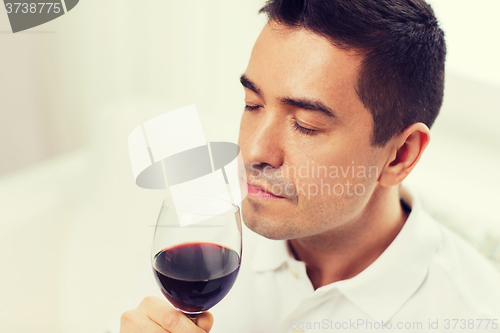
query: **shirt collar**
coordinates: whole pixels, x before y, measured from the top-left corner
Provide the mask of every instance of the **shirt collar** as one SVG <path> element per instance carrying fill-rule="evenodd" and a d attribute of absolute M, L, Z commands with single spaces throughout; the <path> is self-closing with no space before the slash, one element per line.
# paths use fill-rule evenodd
<path fill-rule="evenodd" d="M 377 321 L 383 320 L 387 322 L 418 289 L 426 277 L 430 263 L 441 242 L 441 236 L 438 228 L 432 218 L 422 211 L 420 202 L 416 194 L 406 186 L 401 188 L 401 199 L 411 207 L 411 212 L 401 230 L 394 240 L 378 258 L 368 267 L 353 278 L 335 282 L 329 285 L 319 288 L 316 292 L 322 293 L 337 287 L 343 295 L 373 319 Z M 260 237 L 254 257 L 253 270 L 259 272 L 275 270 L 289 260 L 295 260 L 290 252 L 286 241 L 275 241 Z"/>

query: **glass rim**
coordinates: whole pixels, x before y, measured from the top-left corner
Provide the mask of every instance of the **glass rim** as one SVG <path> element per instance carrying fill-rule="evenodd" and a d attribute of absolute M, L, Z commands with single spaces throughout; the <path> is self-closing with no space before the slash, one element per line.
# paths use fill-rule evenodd
<path fill-rule="evenodd" d="M 239 214 L 240 212 L 240 207 L 230 201 L 224 199 L 213 197 L 194 195 L 188 196 L 182 196 L 178 198 L 200 198 L 205 199 L 214 200 L 228 204 L 229 209 L 223 213 L 217 214 L 208 214 L 188 212 L 180 210 L 173 206 L 173 202 L 171 198 L 166 198 L 162 200 L 162 207 L 174 210 L 178 213 L 182 213 L 186 214 L 204 216 L 219 216 Z"/>

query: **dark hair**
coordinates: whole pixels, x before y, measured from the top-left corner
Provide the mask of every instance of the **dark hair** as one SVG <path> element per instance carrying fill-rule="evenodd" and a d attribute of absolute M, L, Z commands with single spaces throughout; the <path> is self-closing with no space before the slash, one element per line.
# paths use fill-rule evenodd
<path fill-rule="evenodd" d="M 327 38 L 335 45 L 342 48 L 359 50 L 364 57 L 360 68 L 356 90 L 359 98 L 370 111 L 374 120 L 374 127 L 372 135 L 372 146 L 384 146 L 395 135 L 414 123 L 422 122 L 430 128 L 434 122 L 442 105 L 444 85 L 444 66 L 446 51 L 444 32 L 440 29 L 432 8 L 424 0 L 268 0 L 258 13 L 266 13 L 270 20 L 292 27 L 303 28 Z"/>

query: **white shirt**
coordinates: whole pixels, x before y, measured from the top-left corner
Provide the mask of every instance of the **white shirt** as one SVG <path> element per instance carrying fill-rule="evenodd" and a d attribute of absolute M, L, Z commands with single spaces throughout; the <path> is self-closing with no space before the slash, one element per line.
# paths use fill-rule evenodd
<path fill-rule="evenodd" d="M 500 273 L 481 254 L 449 229 L 435 221 L 421 209 L 420 203 L 416 195 L 403 189 L 402 198 L 411 208 L 411 212 L 401 231 L 386 250 L 368 267 L 353 278 L 332 283 L 314 290 L 306 272 L 305 264 L 294 259 L 288 249 L 286 241 L 275 241 L 267 239 L 245 229 L 242 263 L 238 278 L 229 294 L 211 310 L 215 320 L 211 333 L 236 332 L 240 333 L 313 332 L 378 332 L 384 329 L 405 332 L 500 332 Z M 143 285 L 143 292 L 138 294 L 138 301 L 152 292 L 157 296 L 163 298 L 152 276 L 149 272 L 150 280 Z"/>

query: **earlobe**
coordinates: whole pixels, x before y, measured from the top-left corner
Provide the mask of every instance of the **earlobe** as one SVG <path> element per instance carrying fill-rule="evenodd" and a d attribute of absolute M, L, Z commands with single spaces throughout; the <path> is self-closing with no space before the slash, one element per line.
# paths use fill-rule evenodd
<path fill-rule="evenodd" d="M 415 123 L 407 128 L 397 136 L 392 139 L 393 142 L 387 163 L 380 176 L 379 183 L 384 186 L 394 186 L 400 184 L 408 175 L 413 169 L 418 162 L 423 152 L 427 146 L 430 140 L 430 132 L 428 127 L 422 123 Z"/>

